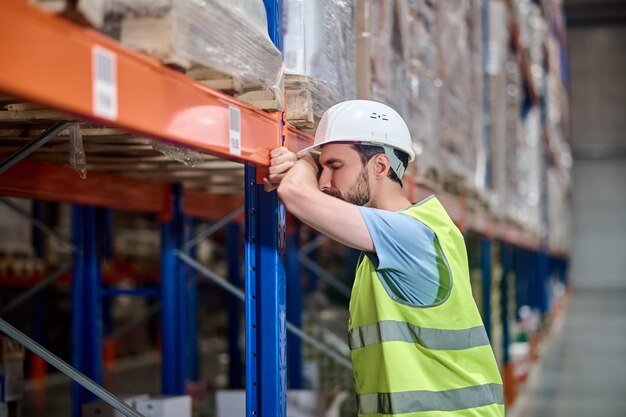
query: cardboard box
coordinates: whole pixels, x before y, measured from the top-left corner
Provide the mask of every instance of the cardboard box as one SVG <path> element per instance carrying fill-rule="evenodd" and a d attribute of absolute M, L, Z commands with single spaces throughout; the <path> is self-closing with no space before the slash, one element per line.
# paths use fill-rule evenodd
<path fill-rule="evenodd" d="M 339 417 L 339 413 L 341 405 L 346 398 L 348 394 L 342 391 L 338 392 L 311 390 L 289 390 L 287 393 L 287 415 L 290 417 L 317 417 L 321 416 L 332 417 Z M 246 415 L 246 400 L 245 391 L 241 390 L 221 390 L 216 392 L 216 407 L 217 417 L 237 417 Z"/>
<path fill-rule="evenodd" d="M 25 386 L 24 380 L 23 361 L 18 359 L 19 360 L 14 360 L 6 361 L 0 364 L 0 402 L 8 402 L 22 400 Z"/>
<path fill-rule="evenodd" d="M 4 336 L 0 336 L 0 362 L 4 362 L 8 361 L 17 360 L 23 361 L 25 358 L 25 350 L 23 346 L 11 338 Z"/>
<path fill-rule="evenodd" d="M 125 416 L 103 400 L 99 400 L 88 403 L 82 405 L 82 417 L 123 417 Z M 143 395 L 125 396 L 120 397 L 120 399 L 131 407 L 137 410 L 137 401 L 142 400 L 149 399 L 149 394 L 141 394 Z"/>
<path fill-rule="evenodd" d="M 191 417 L 192 409 L 191 396 L 164 396 L 162 397 L 154 397 L 146 399 L 139 399 L 137 402 L 137 411 L 146 417 Z"/>

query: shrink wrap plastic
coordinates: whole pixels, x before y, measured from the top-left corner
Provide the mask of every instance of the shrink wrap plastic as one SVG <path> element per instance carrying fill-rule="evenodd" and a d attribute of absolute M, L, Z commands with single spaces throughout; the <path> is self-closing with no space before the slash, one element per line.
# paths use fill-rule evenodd
<path fill-rule="evenodd" d="M 288 113 L 303 113 L 312 112 L 318 119 L 332 105 L 355 97 L 355 27 L 354 2 L 349 0 L 284 0 L 284 31 L 285 73 L 289 75 L 306 75 L 306 81 L 297 81 L 295 85 L 289 85 L 289 90 L 293 90 L 293 94 L 288 93 Z"/>
<path fill-rule="evenodd" d="M 475 188 L 477 184 L 484 187 L 483 180 L 477 181 L 475 177 L 479 154 L 484 153 L 483 140 L 483 67 L 481 2 L 477 0 L 445 0 L 437 2 L 438 12 L 438 44 L 440 60 L 440 71 L 442 84 L 441 91 L 440 109 L 442 165 L 445 180 L 459 182 L 460 189 Z"/>
<path fill-rule="evenodd" d="M 358 35 L 370 38 L 371 99 L 389 104 L 403 116 L 411 132 L 416 159 L 406 172 L 415 175 L 419 179 L 427 179 L 436 182 L 440 179 L 439 104 L 440 100 L 441 80 L 439 76 L 439 52 L 436 44 L 438 19 L 437 3 L 426 0 L 401 0 L 394 2 L 369 2 L 369 24 L 370 32 Z"/>
<path fill-rule="evenodd" d="M 199 64 L 233 77 L 256 89 L 261 88 L 272 91 L 282 105 L 284 95 L 283 82 L 283 62 L 281 53 L 273 44 L 267 32 L 267 18 L 262 0 L 241 0 L 231 1 L 207 0 L 112 0 L 107 12 L 107 16 L 119 16 L 119 36 L 122 42 L 131 48 L 145 52 L 162 61 L 186 68 Z M 106 22 L 115 22 L 115 18 L 105 19 L 105 31 L 114 36 L 115 29 Z"/>

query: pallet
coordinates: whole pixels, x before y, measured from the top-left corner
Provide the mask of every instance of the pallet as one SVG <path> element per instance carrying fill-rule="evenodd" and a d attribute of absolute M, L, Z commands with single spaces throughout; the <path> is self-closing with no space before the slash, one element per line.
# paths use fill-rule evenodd
<path fill-rule="evenodd" d="M 471 178 L 469 178 L 450 172 L 448 172 L 443 175 L 441 183 L 442 189 L 445 191 L 458 196 L 470 197 L 474 197 L 474 189 Z"/>
<path fill-rule="evenodd" d="M 96 171 L 109 173 L 142 180 L 167 183 L 182 182 L 185 186 L 217 193 L 238 194 L 243 192 L 243 165 L 206 154 L 168 146 L 148 138 L 136 137 L 122 130 L 95 125 L 84 121 L 78 121 L 71 115 L 43 108 L 37 104 L 22 102 L 5 96 L 0 98 L 5 104 L 0 107 L 0 155 L 9 155 L 19 149 L 40 134 L 54 122 L 62 121 L 79 122 L 87 172 Z M 33 160 L 49 163 L 70 166 L 70 136 L 69 129 L 65 129 L 28 157 Z M 194 163 L 190 165 L 181 162 L 181 157 L 189 152 Z"/>
<path fill-rule="evenodd" d="M 324 109 L 329 106 L 319 104 L 320 98 L 324 93 L 320 92 L 320 86 L 315 84 L 309 76 L 300 74 L 284 74 L 284 86 L 286 101 L 286 120 L 295 127 L 307 131 L 314 131 L 321 117 L 322 111 L 316 111 L 316 107 L 320 107 Z M 239 99 L 245 101 L 262 109 L 268 111 L 275 111 L 281 107 L 281 100 L 278 100 L 273 91 L 264 90 L 249 90 L 244 93 L 235 96 Z"/>

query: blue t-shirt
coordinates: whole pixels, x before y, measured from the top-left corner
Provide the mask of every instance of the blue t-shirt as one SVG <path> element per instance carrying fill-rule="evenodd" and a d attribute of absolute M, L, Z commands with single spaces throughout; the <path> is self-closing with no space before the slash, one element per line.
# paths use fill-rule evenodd
<path fill-rule="evenodd" d="M 447 297 L 451 283 L 450 273 L 437 238 L 433 231 L 425 225 L 407 214 L 365 207 L 359 207 L 368 229 L 376 252 L 364 252 L 367 257 L 371 260 L 383 285 L 388 293 L 394 300 L 404 304 L 419 306 L 426 306 L 439 303 Z"/>

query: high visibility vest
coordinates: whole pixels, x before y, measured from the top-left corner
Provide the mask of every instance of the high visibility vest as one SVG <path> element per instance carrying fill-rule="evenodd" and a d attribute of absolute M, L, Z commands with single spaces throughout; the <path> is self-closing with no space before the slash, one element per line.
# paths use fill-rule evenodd
<path fill-rule="evenodd" d="M 504 417 L 504 402 L 501 376 L 481 318 L 471 292 L 467 255 L 462 235 L 437 199 L 432 197 L 403 211 L 432 230 L 436 237 L 435 245 L 444 260 L 450 274 L 450 291 L 440 302 L 431 306 L 414 306 L 392 299 L 382 284 L 372 263 L 366 256 L 362 256 L 358 265 L 350 303 L 349 337 L 359 416 L 375 417 L 399 415 L 403 417 L 486 416 Z"/>

